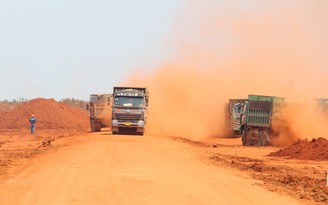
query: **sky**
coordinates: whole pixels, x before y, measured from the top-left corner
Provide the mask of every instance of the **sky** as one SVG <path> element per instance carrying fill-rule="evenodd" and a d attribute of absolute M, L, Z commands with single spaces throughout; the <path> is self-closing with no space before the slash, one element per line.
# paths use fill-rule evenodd
<path fill-rule="evenodd" d="M 184 4 L 182 0 L 99 0 L 92 1 L 88 0 L 58 0 L 54 1 L 46 0 L 13 0 L 11 1 L 0 1 L 0 68 L 1 72 L 0 79 L 0 100 L 10 100 L 22 98 L 32 99 L 37 97 L 61 99 L 66 98 L 72 98 L 88 100 L 90 93 L 110 93 L 113 86 L 121 84 L 135 67 L 141 67 L 146 71 L 157 67 L 159 63 L 169 56 L 169 49 L 164 49 L 166 40 L 173 26 L 176 16 Z"/>
<path fill-rule="evenodd" d="M 323 91 L 328 73 L 326 56 L 328 31 L 327 24 L 328 2 L 324 0 L 309 1 L 305 0 L 206 0 L 202 1 L 192 0 L 94 0 L 53 0 L 13 0 L 11 1 L 0 1 L 0 84 L 1 92 L 0 100 L 24 98 L 32 99 L 39 97 L 60 99 L 67 98 L 88 99 L 91 93 L 110 93 L 115 85 L 124 85 L 132 77 L 146 77 L 160 71 L 168 64 L 174 64 L 175 70 L 195 70 L 202 73 L 212 69 L 216 71 L 207 75 L 205 79 L 215 76 L 241 76 L 241 72 L 256 73 L 255 78 L 260 74 L 269 74 L 276 77 L 261 78 L 269 82 L 265 89 L 258 91 L 259 83 L 266 83 L 261 81 L 252 85 L 246 82 L 238 88 L 240 92 L 233 92 L 234 97 L 244 97 L 239 94 L 256 91 L 268 94 L 280 94 L 276 90 L 293 87 L 303 95 L 303 90 L 316 96 L 325 97 L 328 93 Z M 228 81 L 226 85 L 236 80 L 224 77 Z M 288 74 L 278 74 L 283 70 L 289 70 Z M 152 78 L 144 78 L 144 81 L 157 81 Z M 276 87 L 275 92 L 271 88 Z"/>

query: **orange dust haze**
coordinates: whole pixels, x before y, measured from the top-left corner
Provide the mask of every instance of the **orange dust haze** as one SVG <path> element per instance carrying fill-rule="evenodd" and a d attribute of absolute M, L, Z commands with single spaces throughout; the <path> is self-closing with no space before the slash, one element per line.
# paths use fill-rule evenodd
<path fill-rule="evenodd" d="M 328 137 L 328 126 L 324 126 L 324 118 L 319 117 L 306 106 L 302 108 L 301 104 L 307 104 L 313 98 L 328 97 L 328 62 L 327 58 L 328 48 L 328 1 L 322 0 L 313 1 L 299 0 L 288 0 L 262 1 L 258 0 L 226 1 L 189 1 L 179 14 L 170 36 L 165 45 L 171 52 L 171 59 L 162 61 L 161 66 L 152 71 L 135 70 L 134 74 L 125 84 L 149 87 L 150 94 L 150 106 L 147 130 L 149 134 L 189 137 L 193 139 L 208 137 L 224 136 L 224 106 L 230 98 L 247 98 L 247 94 L 272 95 L 286 97 L 286 101 L 299 105 L 295 106 L 287 106 L 286 113 L 289 131 L 284 137 L 297 138 Z"/>

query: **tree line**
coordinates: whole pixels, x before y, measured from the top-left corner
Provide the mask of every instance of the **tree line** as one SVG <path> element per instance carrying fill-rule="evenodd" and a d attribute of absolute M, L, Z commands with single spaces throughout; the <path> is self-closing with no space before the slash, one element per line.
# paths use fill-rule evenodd
<path fill-rule="evenodd" d="M 64 103 L 71 106 L 79 107 L 83 109 L 87 109 L 86 108 L 88 102 L 86 101 L 73 98 L 65 98 L 61 100 L 58 102 Z M 14 107 L 22 103 L 29 101 L 29 99 L 25 98 L 18 98 L 20 99 L 7 100 L 7 99 L 0 101 L 1 104 L 11 106 L 9 107 Z"/>
<path fill-rule="evenodd" d="M 61 102 L 67 104 L 71 106 L 79 107 L 85 109 L 86 109 L 87 104 L 88 102 L 86 101 L 73 98 L 65 98 L 60 101 Z"/>

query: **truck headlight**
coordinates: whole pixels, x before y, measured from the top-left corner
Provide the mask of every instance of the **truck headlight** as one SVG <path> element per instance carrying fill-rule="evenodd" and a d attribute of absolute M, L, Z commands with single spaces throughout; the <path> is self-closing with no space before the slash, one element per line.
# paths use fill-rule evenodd
<path fill-rule="evenodd" d="M 112 126 L 118 126 L 118 120 L 112 120 Z"/>
<path fill-rule="evenodd" d="M 145 121 L 141 120 L 139 121 L 138 122 L 138 127 L 143 127 L 145 123 L 143 122 Z"/>

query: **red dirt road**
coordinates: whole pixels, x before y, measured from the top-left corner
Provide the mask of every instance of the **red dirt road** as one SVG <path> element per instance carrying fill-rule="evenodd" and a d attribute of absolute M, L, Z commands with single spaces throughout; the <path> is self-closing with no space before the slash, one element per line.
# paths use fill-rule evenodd
<path fill-rule="evenodd" d="M 237 170 L 221 168 L 205 162 L 201 157 L 199 148 L 164 137 L 138 136 L 116 136 L 103 132 L 92 134 L 86 134 L 82 136 L 71 138 L 68 146 L 61 146 L 54 152 L 45 155 L 41 155 L 32 160 L 32 164 L 17 175 L 0 183 L 0 204 L 90 204 L 230 204 L 255 204 L 302 204 L 296 199 L 281 195 L 256 185 L 257 181 Z"/>

